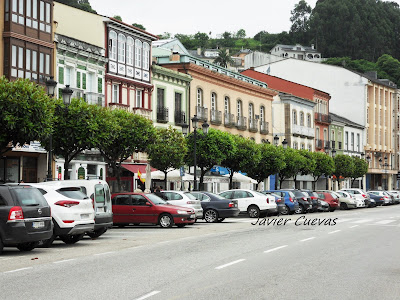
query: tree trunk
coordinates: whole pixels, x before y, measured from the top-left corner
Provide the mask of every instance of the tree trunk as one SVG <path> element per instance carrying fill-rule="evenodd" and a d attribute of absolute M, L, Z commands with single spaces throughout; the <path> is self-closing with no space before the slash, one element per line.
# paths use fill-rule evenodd
<path fill-rule="evenodd" d="M 120 175 L 121 170 L 120 169 L 120 165 L 121 167 L 120 163 L 118 166 L 115 162 L 113 165 L 113 169 L 115 170 L 115 174 L 117 181 L 117 188 L 118 192 L 122 191 Z"/>
<path fill-rule="evenodd" d="M 166 190 L 169 190 L 169 188 L 167 188 L 167 172 L 166 171 L 162 171 L 164 172 L 164 177 L 165 175 L 164 180 L 164 185 Z"/>
<path fill-rule="evenodd" d="M 208 170 L 203 170 L 203 168 L 200 168 L 201 172 L 200 177 L 200 182 L 199 189 L 200 191 L 204 191 L 204 188 L 203 183 L 205 174 L 207 171 Z"/>
<path fill-rule="evenodd" d="M 69 180 L 69 162 L 65 157 L 64 168 L 64 180 Z"/>
<path fill-rule="evenodd" d="M 233 177 L 234 171 L 232 170 L 230 170 L 229 183 L 229 189 L 233 189 Z"/>

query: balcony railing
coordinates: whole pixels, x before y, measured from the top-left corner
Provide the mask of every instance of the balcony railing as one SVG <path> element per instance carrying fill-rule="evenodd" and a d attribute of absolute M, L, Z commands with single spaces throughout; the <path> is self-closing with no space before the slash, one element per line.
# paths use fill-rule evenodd
<path fill-rule="evenodd" d="M 221 125 L 222 123 L 222 112 L 220 111 L 215 110 L 211 110 L 210 113 L 210 123 L 216 125 Z"/>
<path fill-rule="evenodd" d="M 324 148 L 324 141 L 320 139 L 316 139 L 315 142 L 315 147 L 320 149 Z"/>
<path fill-rule="evenodd" d="M 258 119 L 250 118 L 249 119 L 249 131 L 252 132 L 258 132 Z"/>
<path fill-rule="evenodd" d="M 168 108 L 164 107 L 158 107 L 157 110 L 157 122 L 162 123 L 167 123 L 168 121 Z"/>
<path fill-rule="evenodd" d="M 134 114 L 140 115 L 150 120 L 152 119 L 151 114 L 152 110 L 150 109 L 148 109 L 140 107 L 135 107 L 131 109 Z"/>
<path fill-rule="evenodd" d="M 186 123 L 186 113 L 182 111 L 175 111 L 174 117 L 175 121 L 175 124 L 179 126 Z"/>
<path fill-rule="evenodd" d="M 329 124 L 331 123 L 331 116 L 329 116 L 329 115 L 316 112 L 315 115 L 315 121 L 316 121 Z"/>
<path fill-rule="evenodd" d="M 108 105 L 112 110 L 117 109 L 122 109 L 128 111 L 129 111 L 129 106 L 125 104 L 117 103 L 109 103 Z"/>
<path fill-rule="evenodd" d="M 269 123 L 267 122 L 261 121 L 260 124 L 260 133 L 263 134 L 269 134 Z"/>
<path fill-rule="evenodd" d="M 77 99 L 84 98 L 85 100 L 84 91 L 83 89 L 74 88 L 70 87 L 73 92 L 72 96 L 70 97 L 73 98 L 79 98 Z"/>
<path fill-rule="evenodd" d="M 242 130 L 246 130 L 247 128 L 247 118 L 242 116 L 238 116 L 237 118 L 237 122 L 236 125 L 237 129 Z"/>
<path fill-rule="evenodd" d="M 104 107 L 105 105 L 105 96 L 102 94 L 92 92 L 88 92 L 84 95 L 86 95 L 86 102 L 89 104 L 96 105 Z"/>
<path fill-rule="evenodd" d="M 342 142 L 339 141 L 338 144 L 338 149 L 341 150 L 342 150 Z"/>
<path fill-rule="evenodd" d="M 330 141 L 328 140 L 327 139 L 324 143 L 324 148 L 331 149 Z"/>
<path fill-rule="evenodd" d="M 298 136 L 310 137 L 314 138 L 315 136 L 315 132 L 314 128 L 306 127 L 307 126 L 302 126 L 294 124 L 292 124 L 292 134 Z"/>
<path fill-rule="evenodd" d="M 225 113 L 224 116 L 224 123 L 225 127 L 231 128 L 236 126 L 235 118 L 233 114 L 229 114 Z"/>
<path fill-rule="evenodd" d="M 204 107 L 197 106 L 194 108 L 196 108 L 196 112 L 197 118 L 200 120 L 198 121 L 202 121 L 204 122 L 208 121 L 208 109 Z"/>

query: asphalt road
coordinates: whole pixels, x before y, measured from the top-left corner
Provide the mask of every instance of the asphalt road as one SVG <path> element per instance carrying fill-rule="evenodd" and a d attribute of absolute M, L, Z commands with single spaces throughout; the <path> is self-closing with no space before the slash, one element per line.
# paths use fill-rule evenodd
<path fill-rule="evenodd" d="M 36 249 L 26 254 L 12 248 L 6 248 L 0 259 L 0 299 L 207 299 L 400 299 L 400 205 L 387 207 L 291 216 L 284 217 L 278 226 L 279 218 L 265 219 L 265 224 L 251 225 L 257 220 L 241 217 L 214 224 L 202 222 L 183 228 L 162 229 L 155 226 L 145 226 L 111 229 L 96 241 L 87 238 L 74 245 L 66 245 L 58 240 L 50 249 Z M 314 218 L 320 221 L 322 225 L 311 225 Z"/>

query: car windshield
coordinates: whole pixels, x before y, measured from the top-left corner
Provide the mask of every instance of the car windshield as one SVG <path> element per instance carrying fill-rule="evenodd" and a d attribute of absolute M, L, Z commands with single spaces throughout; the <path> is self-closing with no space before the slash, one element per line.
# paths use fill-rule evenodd
<path fill-rule="evenodd" d="M 17 201 L 18 202 L 20 206 L 48 206 L 46 201 L 43 195 L 42 194 L 38 189 L 29 187 L 23 187 L 25 188 L 20 188 L 12 189 L 12 191 L 16 197 Z"/>
<path fill-rule="evenodd" d="M 254 194 L 260 196 L 265 196 L 265 194 L 258 192 L 253 191 Z"/>
<path fill-rule="evenodd" d="M 168 203 L 158 196 L 154 194 L 146 194 L 147 198 L 151 200 L 154 205 L 167 205 Z"/>
<path fill-rule="evenodd" d="M 212 193 L 208 192 L 208 193 L 204 195 L 211 196 L 215 199 L 222 200 L 227 200 L 227 199 L 217 194 Z"/>
<path fill-rule="evenodd" d="M 189 192 L 185 192 L 184 195 L 188 197 L 189 199 L 194 200 L 198 200 L 196 197 Z"/>

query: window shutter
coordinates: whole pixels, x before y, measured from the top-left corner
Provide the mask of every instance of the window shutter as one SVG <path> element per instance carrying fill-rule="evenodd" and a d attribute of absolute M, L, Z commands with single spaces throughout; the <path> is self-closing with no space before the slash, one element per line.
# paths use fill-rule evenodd
<path fill-rule="evenodd" d="M 64 84 L 64 69 L 63 67 L 59 67 L 59 71 L 58 78 L 60 84 Z"/>
<path fill-rule="evenodd" d="M 82 89 L 86 89 L 86 74 L 84 73 L 82 73 Z"/>
<path fill-rule="evenodd" d="M 77 81 L 76 82 L 77 88 L 80 88 L 81 86 L 81 72 L 77 71 Z"/>

